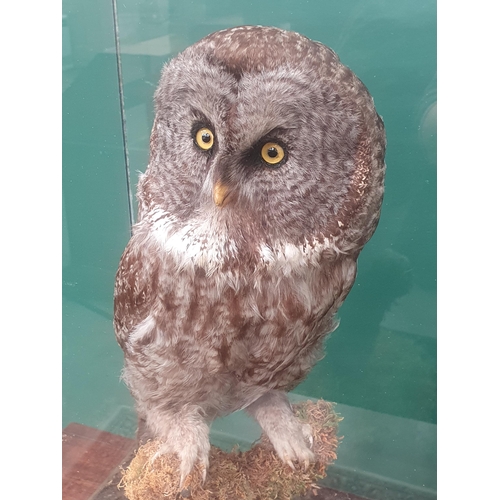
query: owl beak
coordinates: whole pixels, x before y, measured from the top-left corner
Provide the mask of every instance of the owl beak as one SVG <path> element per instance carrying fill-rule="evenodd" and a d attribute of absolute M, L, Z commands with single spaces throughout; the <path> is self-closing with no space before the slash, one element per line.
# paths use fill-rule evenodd
<path fill-rule="evenodd" d="M 229 193 L 229 188 L 219 180 L 216 183 L 213 190 L 213 198 L 216 205 L 222 208 L 227 200 Z"/>

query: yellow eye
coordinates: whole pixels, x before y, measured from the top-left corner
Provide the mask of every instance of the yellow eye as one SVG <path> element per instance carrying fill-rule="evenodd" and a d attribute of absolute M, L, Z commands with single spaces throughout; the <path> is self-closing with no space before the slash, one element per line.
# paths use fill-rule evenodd
<path fill-rule="evenodd" d="M 272 142 L 268 142 L 262 147 L 261 151 L 261 155 L 264 161 L 269 164 L 273 165 L 277 164 L 282 161 L 285 155 L 284 149 L 278 144 Z"/>
<path fill-rule="evenodd" d="M 198 130 L 195 136 L 195 141 L 198 146 L 203 150 L 207 150 L 211 149 L 214 143 L 214 134 L 210 129 L 206 128 L 202 128 Z"/>

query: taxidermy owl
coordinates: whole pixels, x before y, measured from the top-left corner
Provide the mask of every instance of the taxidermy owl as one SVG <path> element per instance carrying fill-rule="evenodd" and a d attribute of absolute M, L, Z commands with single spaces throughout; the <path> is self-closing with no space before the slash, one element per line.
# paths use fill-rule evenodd
<path fill-rule="evenodd" d="M 135 399 L 138 414 L 149 434 L 163 443 L 158 454 L 176 453 L 180 460 L 181 484 L 196 463 L 208 468 L 209 426 L 215 418 L 243 408 L 257 420 L 283 461 L 291 466 L 307 466 L 313 459 L 310 429 L 294 418 L 286 394 L 304 379 L 321 354 L 324 339 L 336 326 L 335 314 L 354 283 L 358 255 L 377 227 L 383 194 L 385 141 L 384 125 L 365 86 L 330 49 L 299 34 L 269 27 L 246 26 L 213 33 L 182 52 L 164 67 L 155 97 L 156 114 L 151 136 L 149 164 L 138 185 L 139 219 L 119 264 L 116 280 L 114 322 L 117 339 L 125 355 L 123 378 Z"/>

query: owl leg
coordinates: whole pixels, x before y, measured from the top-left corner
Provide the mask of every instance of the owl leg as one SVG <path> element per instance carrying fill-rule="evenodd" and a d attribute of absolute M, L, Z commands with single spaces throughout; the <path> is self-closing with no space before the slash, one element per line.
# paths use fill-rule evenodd
<path fill-rule="evenodd" d="M 314 460 L 314 455 L 310 448 L 312 444 L 312 436 L 311 427 L 307 424 L 302 424 L 294 415 L 291 406 L 285 393 L 280 391 L 270 391 L 262 396 L 246 408 L 247 412 L 255 418 L 269 438 L 281 460 L 286 463 L 294 470 L 293 461 L 303 464 L 307 468 L 310 462 Z"/>
<path fill-rule="evenodd" d="M 193 405 L 186 405 L 176 413 L 163 410 L 149 410 L 146 415 L 146 421 L 153 434 L 163 443 L 152 458 L 152 461 L 163 454 L 174 453 L 180 458 L 180 488 L 193 468 L 196 462 L 200 462 L 203 468 L 203 480 L 205 480 L 209 462 L 209 452 L 210 448 L 209 435 L 209 427 L 200 408 Z"/>

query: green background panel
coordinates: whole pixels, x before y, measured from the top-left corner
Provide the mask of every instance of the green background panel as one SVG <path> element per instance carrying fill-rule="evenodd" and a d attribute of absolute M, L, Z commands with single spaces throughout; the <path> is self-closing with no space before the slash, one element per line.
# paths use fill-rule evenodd
<path fill-rule="evenodd" d="M 395 419 L 392 428 L 405 429 L 391 448 L 350 445 L 346 435 L 344 458 L 349 467 L 384 475 L 384 470 L 370 469 L 369 460 L 387 463 L 386 474 L 396 480 L 435 490 L 435 443 L 432 437 L 436 421 L 436 6 L 434 1 L 413 2 L 397 0 L 373 1 L 235 1 L 122 0 L 115 3 L 98 0 L 64 0 L 63 13 L 63 424 L 74 421 L 130 435 L 134 427 L 131 398 L 119 378 L 123 355 L 115 342 L 112 327 L 112 295 L 115 270 L 130 233 L 130 222 L 135 216 L 135 190 L 138 174 L 147 167 L 149 135 L 154 115 L 152 98 L 163 64 L 184 48 L 215 30 L 243 24 L 271 25 L 298 31 L 333 48 L 369 89 L 386 126 L 388 144 L 386 192 L 379 228 L 360 256 L 357 281 L 340 312 L 341 325 L 327 341 L 326 354 L 295 392 L 308 397 L 319 397 L 342 404 L 355 423 L 369 414 L 375 434 Z M 402 469 L 390 465 L 390 455 L 398 456 Z M 406 471 L 421 470 L 412 480 Z"/>

